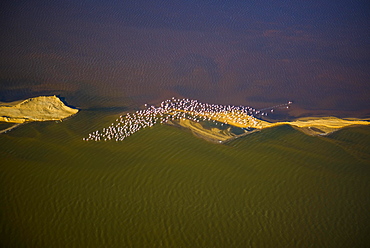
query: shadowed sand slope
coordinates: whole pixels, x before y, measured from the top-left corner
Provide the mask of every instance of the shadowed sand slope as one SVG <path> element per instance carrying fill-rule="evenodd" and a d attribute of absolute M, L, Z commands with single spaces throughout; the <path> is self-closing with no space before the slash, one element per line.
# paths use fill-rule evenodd
<path fill-rule="evenodd" d="M 67 106 L 56 96 L 40 96 L 38 97 L 32 98 L 21 101 L 12 102 L 8 103 L 0 103 L 0 121 L 11 123 L 22 123 L 36 121 L 42 121 L 61 120 L 70 116 L 77 113 L 78 109 L 74 109 Z"/>
<path fill-rule="evenodd" d="M 222 129 L 214 127 L 210 128 L 206 128 L 205 126 L 200 123 L 186 119 L 178 119 L 180 120 L 172 121 L 168 122 L 168 124 L 189 129 L 191 130 L 193 134 L 199 137 L 211 142 L 220 143 L 228 141 L 236 138 L 239 136 L 232 132 L 230 127 L 225 129 Z"/>

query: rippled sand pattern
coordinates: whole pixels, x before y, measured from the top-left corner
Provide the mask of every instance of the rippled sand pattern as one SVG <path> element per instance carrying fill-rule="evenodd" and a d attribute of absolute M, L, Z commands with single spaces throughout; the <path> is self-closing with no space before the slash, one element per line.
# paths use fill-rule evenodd
<path fill-rule="evenodd" d="M 45 122 L 34 122 L 0 136 L 2 159 L 0 174 L 3 191 L 0 195 L 1 205 L 0 230 L 4 247 L 244 247 L 364 247 L 368 239 L 365 231 L 368 225 L 367 215 L 369 202 L 369 130 L 366 126 L 344 130 L 324 139 L 317 139 L 283 126 L 267 129 L 262 133 L 235 140 L 227 145 L 218 145 L 206 142 L 169 125 L 158 125 L 144 129 L 122 142 L 82 142 L 82 133 L 88 128 L 87 121 L 94 129 L 114 120 L 114 115 L 102 112 L 93 119 L 94 113 L 83 112 L 57 125 Z"/>

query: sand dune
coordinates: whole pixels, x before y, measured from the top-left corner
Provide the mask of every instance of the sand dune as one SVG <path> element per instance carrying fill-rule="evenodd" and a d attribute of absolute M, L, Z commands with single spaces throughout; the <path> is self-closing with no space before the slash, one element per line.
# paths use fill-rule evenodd
<path fill-rule="evenodd" d="M 61 120 L 70 116 L 77 113 L 78 109 L 71 108 L 67 106 L 56 96 L 38 96 L 40 97 L 30 98 L 25 100 L 7 103 L 0 103 L 0 121 L 4 122 L 13 123 L 22 123 L 36 121 L 42 121 Z"/>

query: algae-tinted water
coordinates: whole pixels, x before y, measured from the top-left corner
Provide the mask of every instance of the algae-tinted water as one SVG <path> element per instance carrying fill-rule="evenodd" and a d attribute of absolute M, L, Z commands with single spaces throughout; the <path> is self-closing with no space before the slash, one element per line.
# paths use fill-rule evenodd
<path fill-rule="evenodd" d="M 88 133 L 114 120 L 115 116 L 92 111 L 85 111 L 60 123 L 49 122 L 24 125 L 0 137 L 2 163 L 0 170 L 1 194 L 1 229 L 3 247 L 318 247 L 362 247 L 368 242 L 366 229 L 369 222 L 369 190 L 370 132 L 368 126 L 344 129 L 327 137 L 310 137 L 287 126 L 278 127 L 251 134 L 224 145 L 213 144 L 195 137 L 189 132 L 165 125 L 159 125 L 141 131 L 121 142 L 85 142 L 81 139 Z"/>
<path fill-rule="evenodd" d="M 303 117 L 327 116 L 369 118 L 370 72 L 368 56 L 370 22 L 366 1 L 289 1 L 165 1 L 7 1 L 1 6 L 0 53 L 0 101 L 14 101 L 42 95 L 58 95 L 69 105 L 82 109 L 77 115 L 62 122 L 29 123 L 0 135 L 0 247 L 286 247 L 368 247 L 369 199 L 370 127 L 347 128 L 325 137 L 310 137 L 288 126 L 263 130 L 221 145 L 209 143 L 175 127 L 158 125 L 138 132 L 121 142 L 82 142 L 88 134 L 112 123 L 120 112 L 140 108 L 172 97 L 189 98 L 212 104 L 241 105 L 261 109 L 293 101 L 291 112 L 274 111 L 269 117 L 281 120 Z M 10 127 L 5 123 L 0 129 Z"/>

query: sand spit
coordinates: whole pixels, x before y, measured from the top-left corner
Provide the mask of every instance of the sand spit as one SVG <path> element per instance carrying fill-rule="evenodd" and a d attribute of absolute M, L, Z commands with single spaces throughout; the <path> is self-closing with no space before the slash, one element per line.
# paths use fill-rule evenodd
<path fill-rule="evenodd" d="M 169 124 L 184 128 L 189 129 L 197 136 L 212 142 L 223 143 L 259 130 L 276 126 L 285 125 L 289 125 L 309 135 L 326 135 L 345 127 L 359 125 L 370 125 L 369 120 L 351 119 L 342 119 L 334 117 L 323 117 L 301 118 L 294 121 L 273 122 L 264 121 L 254 116 L 266 116 L 267 113 L 245 106 L 219 105 L 215 104 L 201 103 L 196 100 L 186 99 L 178 99 L 174 98 L 161 102 L 160 106 L 149 106 L 145 105 L 145 109 L 119 116 L 116 122 L 105 128 L 93 132 L 82 140 L 89 141 L 106 141 L 110 140 L 121 141 L 144 128 L 149 128 L 157 124 Z M 292 101 L 285 104 L 281 104 L 274 107 L 284 107 L 288 108 Z M 272 113 L 274 108 L 269 108 Z"/>
<path fill-rule="evenodd" d="M 186 119 L 182 119 L 167 123 L 191 130 L 193 134 L 208 141 L 215 143 L 224 143 L 257 131 L 267 128 L 284 125 L 289 125 L 298 130 L 308 135 L 315 136 L 324 136 L 346 127 L 360 125 L 369 125 L 370 122 L 366 121 L 356 120 L 342 119 L 334 117 L 322 117 L 320 118 L 304 118 L 289 122 L 282 122 L 270 123 L 258 119 L 253 122 L 255 124 L 244 125 L 240 125 L 240 123 L 234 123 L 229 120 L 226 129 L 216 128 L 218 127 L 208 128 L 197 122 Z M 231 129 L 232 126 L 242 128 L 245 130 L 243 134 L 234 134 Z M 225 116 L 220 119 L 224 120 Z M 213 118 L 216 122 L 217 118 Z M 220 120 L 217 120 L 221 124 Z"/>
<path fill-rule="evenodd" d="M 56 96 L 38 96 L 40 97 L 31 98 L 21 101 L 12 102 L 6 103 L 0 103 L 0 121 L 4 122 L 13 123 L 23 123 L 37 121 L 44 121 L 61 120 L 77 113 L 78 109 L 71 108 L 67 106 Z"/>
<path fill-rule="evenodd" d="M 369 121 L 362 120 L 353 118 L 343 119 L 335 117 L 310 117 L 300 118 L 294 121 L 278 122 L 273 123 L 261 120 L 256 118 L 252 118 L 248 115 L 244 113 L 237 113 L 233 112 L 229 113 L 220 113 L 216 115 L 212 113 L 203 112 L 202 117 L 208 118 L 215 121 L 221 122 L 237 127 L 242 128 L 246 128 L 263 129 L 272 127 L 277 126 L 285 125 L 289 125 L 309 135 L 326 135 L 333 132 L 346 127 L 358 125 L 369 125 L 370 123 Z"/>

